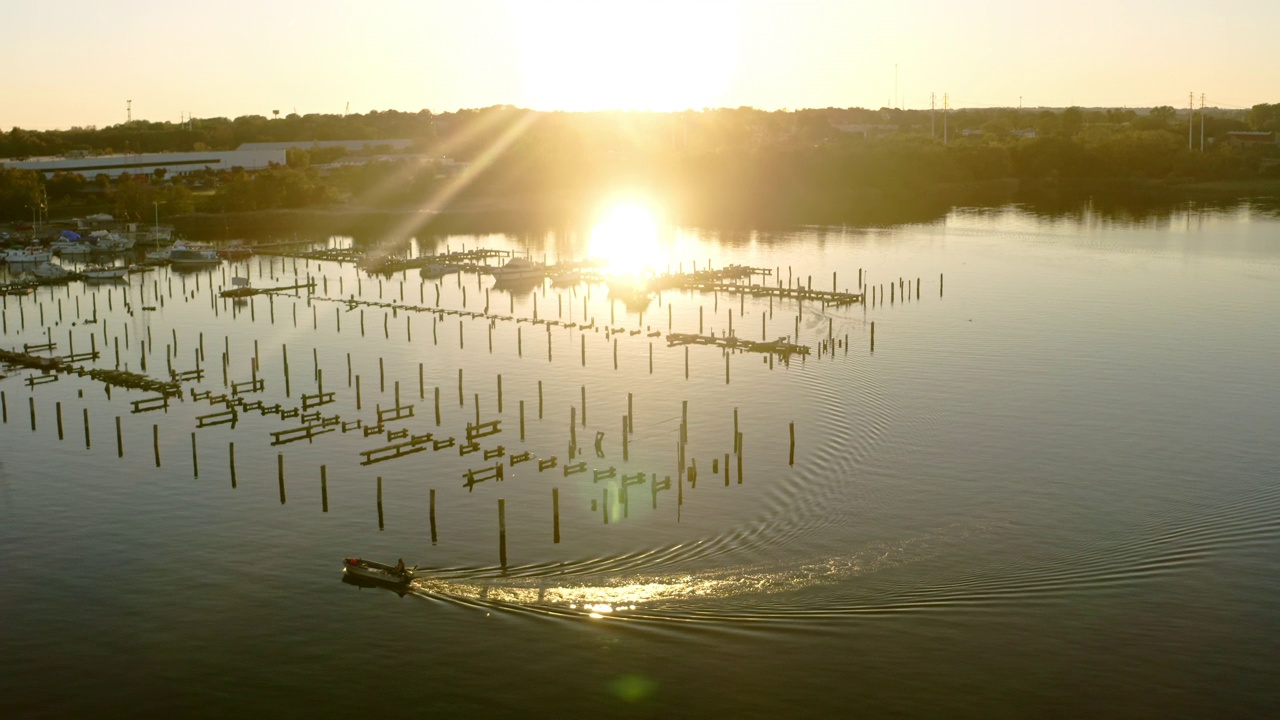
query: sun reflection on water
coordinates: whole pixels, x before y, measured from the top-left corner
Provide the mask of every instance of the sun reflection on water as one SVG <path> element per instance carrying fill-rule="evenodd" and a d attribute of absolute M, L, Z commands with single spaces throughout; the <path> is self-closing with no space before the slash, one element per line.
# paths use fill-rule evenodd
<path fill-rule="evenodd" d="M 601 271 L 610 276 L 627 276 L 637 280 L 643 278 L 646 273 L 660 268 L 670 260 L 660 241 L 659 224 L 652 209 L 637 202 L 626 201 L 614 204 L 591 230 L 587 256 L 604 264 Z"/>

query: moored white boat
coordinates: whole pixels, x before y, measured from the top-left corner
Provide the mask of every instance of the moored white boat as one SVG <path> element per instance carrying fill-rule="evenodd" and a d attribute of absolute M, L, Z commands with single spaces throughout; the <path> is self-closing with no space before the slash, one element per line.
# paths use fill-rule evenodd
<path fill-rule="evenodd" d="M 397 586 L 406 586 L 413 580 L 416 567 L 410 568 L 403 566 L 403 560 L 399 566 L 388 565 L 374 561 L 357 558 L 346 558 L 343 563 L 344 573 L 376 582 Z"/>
<path fill-rule="evenodd" d="M 421 268 L 420 272 L 420 276 L 424 278 L 437 278 L 442 277 L 448 274 L 459 272 L 460 266 L 444 263 L 431 263 Z"/>
<path fill-rule="evenodd" d="M 251 247 L 244 245 L 243 240 L 234 240 L 229 244 L 219 248 L 217 251 L 219 256 L 225 259 L 232 260 L 240 260 L 247 259 L 253 256 L 253 251 Z"/>
<path fill-rule="evenodd" d="M 191 243 L 177 242 L 169 250 L 168 259 L 173 266 L 178 268 L 189 267 L 196 267 L 220 264 L 221 260 L 215 248 L 211 246 Z"/>
<path fill-rule="evenodd" d="M 492 270 L 496 281 L 503 282 L 540 279 L 546 277 L 547 269 L 545 265 L 523 258 L 516 257 L 508 261 L 503 267 Z"/>
<path fill-rule="evenodd" d="M 117 280 L 126 278 L 128 272 L 128 268 L 123 266 L 93 266 L 84 269 L 81 273 L 86 280 L 94 281 Z"/>
<path fill-rule="evenodd" d="M 70 271 L 63 267 L 46 262 L 43 262 L 36 265 L 30 271 L 40 279 L 55 279 L 64 277 L 70 274 Z"/>
<path fill-rule="evenodd" d="M 24 248 L 5 250 L 4 261 L 11 263 L 34 263 L 47 262 L 52 256 L 52 251 L 39 246 L 30 246 Z"/>

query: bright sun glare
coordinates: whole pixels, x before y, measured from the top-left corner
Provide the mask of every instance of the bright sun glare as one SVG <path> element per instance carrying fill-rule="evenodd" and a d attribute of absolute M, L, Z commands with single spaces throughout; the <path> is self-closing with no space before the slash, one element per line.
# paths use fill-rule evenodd
<path fill-rule="evenodd" d="M 525 102 L 535 109 L 575 111 L 607 109 L 670 111 L 716 106 L 724 95 L 736 64 L 737 29 L 733 2 L 606 2 L 596 1 L 520 2 L 511 6 L 521 33 Z"/>
<path fill-rule="evenodd" d="M 658 224 L 652 212 L 638 203 L 623 202 L 613 206 L 601 220 L 592 228 L 588 252 L 589 257 L 603 262 L 602 272 L 611 275 L 626 275 L 639 276 L 646 270 L 657 270 L 667 258 L 660 244 Z"/>

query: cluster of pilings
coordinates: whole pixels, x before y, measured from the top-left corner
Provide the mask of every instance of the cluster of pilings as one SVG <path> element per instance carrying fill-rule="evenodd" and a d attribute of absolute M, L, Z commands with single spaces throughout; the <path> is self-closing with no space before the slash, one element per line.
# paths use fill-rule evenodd
<path fill-rule="evenodd" d="M 439 386 L 434 387 L 434 428 L 422 428 L 414 404 L 401 404 L 399 384 L 396 380 L 394 405 L 377 404 L 373 417 L 345 417 L 330 406 L 352 398 L 324 389 L 319 359 L 314 348 L 315 389 L 301 394 L 299 406 L 263 401 L 266 385 L 259 375 L 258 340 L 254 340 L 251 379 L 233 382 L 227 374 L 231 356 L 229 338 L 224 338 L 222 393 L 191 387 L 191 400 L 209 403 L 213 412 L 197 416 L 196 429 L 235 424 L 248 414 L 293 422 L 286 428 L 268 431 L 271 446 L 311 444 L 325 436 L 358 438 L 362 446 L 357 453 L 359 466 L 425 457 L 421 454 L 455 450 L 471 464 L 461 474 L 461 486 L 471 493 L 481 488 L 493 492 L 517 477 L 559 478 L 562 483 L 589 483 L 600 490 L 589 506 L 606 523 L 628 517 L 631 495 L 646 486 L 655 510 L 661 493 L 674 490 L 678 516 L 686 491 L 696 489 L 700 470 L 703 482 L 723 475 L 725 485 L 744 483 L 745 444 L 735 407 L 733 434 L 717 440 L 709 456 L 692 457 L 698 451 L 689 442 L 688 404 L 683 402 L 673 467 L 656 468 L 653 457 L 669 453 L 668 436 L 655 430 L 636 437 L 630 392 L 618 433 L 587 426 L 586 385 L 582 387 L 581 404 L 570 407 L 567 446 L 540 441 L 526 447 L 525 399 L 518 402 L 519 441 L 511 417 L 482 417 L 478 392 L 474 396 L 475 418 L 449 429 L 442 424 Z M 674 313 L 668 296 L 667 345 L 685 347 L 685 378 L 689 377 L 688 346 L 713 346 L 725 353 L 725 377 L 727 383 L 730 353 L 753 352 L 782 357 L 809 355 L 811 348 L 792 341 L 800 337 L 800 317 L 797 313 L 794 335 L 772 340 L 766 339 L 776 300 L 836 306 L 860 302 L 866 307 L 883 301 L 883 286 L 871 287 L 859 269 L 859 293 L 839 292 L 834 272 L 831 291 L 813 290 L 811 277 L 806 283 L 782 281 L 781 272 L 735 266 L 716 270 L 706 269 L 669 276 L 667 288 L 712 295 L 707 304 L 718 314 L 721 294 L 738 295 L 736 318 L 746 315 L 746 296 L 766 298 L 755 305 L 761 316 L 759 341 L 743 339 L 734 330 L 735 309 L 729 308 L 727 329 L 713 327 L 706 333 L 703 306 L 698 307 L 698 334 L 673 332 Z M 493 326 L 500 321 L 516 324 L 515 351 L 523 356 L 521 324 L 601 332 L 614 344 L 614 369 L 618 369 L 617 338 L 662 335 L 644 324 L 645 313 L 640 310 L 636 328 L 618 325 L 611 298 L 607 325 L 589 314 L 590 284 L 583 293 L 581 322 L 576 321 L 576 304 L 565 318 L 564 295 L 556 296 L 555 320 L 538 315 L 539 293 L 532 294 L 532 316 L 520 317 L 514 312 L 515 294 L 510 315 L 490 312 L 490 292 L 483 291 L 484 311 L 467 310 L 467 289 L 459 279 L 462 308 L 441 305 L 441 285 L 435 285 L 436 306 L 311 296 L 321 283 L 327 289 L 330 277 L 307 275 L 304 282 L 254 292 L 308 291 L 294 302 L 294 324 L 297 328 L 297 306 L 305 304 L 313 309 L 313 329 L 320 329 L 313 301 L 335 302 L 340 330 L 342 310 L 360 311 L 362 335 L 365 307 L 384 310 L 384 333 L 389 339 L 388 318 L 401 313 L 431 313 L 433 342 L 438 342 L 436 325 L 446 317 L 459 317 L 459 349 L 463 349 L 462 318 L 484 321 L 489 327 L 489 352 L 493 352 Z M 176 328 L 170 346 L 164 348 L 171 380 L 164 381 L 120 368 L 119 336 L 116 340 L 116 369 L 90 368 L 83 363 L 99 361 L 95 333 L 90 332 L 91 352 L 57 357 L 38 355 L 56 350 L 49 330 L 49 342 L 24 346 L 23 352 L 0 350 L 0 362 L 38 370 L 44 375 L 75 373 L 115 386 L 157 393 L 153 396 L 131 401 L 134 412 L 171 412 L 170 399 L 181 394 L 181 385 L 203 383 L 204 333 L 200 333 L 194 370 L 178 370 L 171 361 L 179 354 Z M 215 289 L 216 270 L 191 276 L 169 277 L 165 296 L 159 280 L 125 291 L 123 301 L 112 307 L 113 293 L 106 293 L 107 310 L 130 314 L 164 307 L 166 296 L 173 303 L 175 278 L 180 281 L 182 302 L 195 299 L 203 281 L 216 316 L 219 296 L 230 299 L 232 292 Z M 829 316 L 825 335 L 815 344 L 818 355 L 849 347 L 848 334 L 839 340 Z M 920 281 L 889 283 L 889 302 L 920 297 Z M 107 339 L 107 324 L 99 321 L 96 292 L 90 318 L 81 319 L 80 298 L 75 298 L 75 319 L 102 327 L 102 340 Z M 348 389 L 353 389 L 356 413 L 362 410 L 360 375 L 354 375 L 348 352 Z M 560 540 L 559 487 L 552 487 L 554 541 Z M 148 323 L 140 343 L 144 374 L 148 355 L 155 346 Z M 29 294 L 17 296 L 19 327 L 26 328 L 24 313 L 31 314 Z M 291 397 L 288 346 L 282 346 L 285 397 Z M 294 256 L 293 277 L 298 277 L 297 258 L 346 262 L 348 258 L 331 255 Z M 286 502 L 283 451 L 277 457 L 280 500 Z M 236 487 L 235 442 L 227 446 L 232 488 Z M 324 512 L 328 511 L 327 468 L 321 465 L 321 493 Z M 160 466 L 160 423 L 152 427 L 155 463 Z M 423 257 L 424 262 L 459 262 L 461 253 Z M 755 275 L 778 277 L 777 287 L 750 284 Z M 232 317 L 254 316 L 256 305 L 247 299 L 247 312 L 232 305 Z M 791 423 L 788 463 L 795 464 L 795 423 Z M 191 432 L 192 470 L 198 476 L 196 432 Z M 423 364 L 418 365 L 418 397 L 426 399 Z M 497 375 L 497 408 L 503 414 L 502 375 Z M 382 358 L 378 358 L 380 388 L 385 394 L 387 383 Z M 543 419 L 542 381 L 538 382 L 537 419 Z M 378 483 L 378 525 L 383 526 L 381 476 Z M 124 445 L 117 415 L 117 453 L 123 457 Z M 0 413 L 8 424 L 8 407 L 0 391 Z M 59 437 L 63 438 L 60 402 L 55 407 Z M 30 396 L 32 430 L 36 428 L 35 395 Z M 458 383 L 459 405 L 465 404 L 461 368 Z M 432 487 L 432 536 L 435 541 L 435 491 Z M 62 297 L 56 298 L 57 321 L 63 322 Z M 46 305 L 37 301 L 36 311 L 43 326 Z M 89 444 L 88 408 L 84 410 L 86 448 Z M 412 344 L 412 327 L 405 317 L 406 340 Z M 123 340 L 129 349 L 129 324 L 123 324 Z M 875 323 L 870 323 L 870 345 L 874 351 Z M 586 341 L 582 338 L 581 363 L 586 366 Z M 271 321 L 275 322 L 275 297 L 270 298 Z M 419 283 L 419 297 L 424 300 L 427 283 Z M 378 297 L 383 297 L 383 280 L 377 279 Z M 363 296 L 360 278 L 355 279 L 356 291 Z M 197 292 L 188 292 L 188 280 L 193 280 Z M 653 372 L 652 343 L 648 371 Z M 547 358 L 551 361 L 551 345 L 548 339 Z M 3 332 L 9 333 L 7 312 Z M 403 302 L 404 281 L 398 289 Z M 638 451 L 643 460 L 630 460 Z M 501 552 L 505 564 L 505 540 Z"/>

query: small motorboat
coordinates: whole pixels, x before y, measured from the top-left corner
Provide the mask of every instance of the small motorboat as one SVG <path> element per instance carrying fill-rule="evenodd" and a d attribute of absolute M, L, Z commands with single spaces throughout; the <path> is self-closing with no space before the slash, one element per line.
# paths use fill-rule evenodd
<path fill-rule="evenodd" d="M 390 565 L 359 558 L 346 558 L 343 563 L 344 573 L 359 578 L 395 586 L 407 586 L 413 579 L 417 566 L 409 567 Z"/>
<path fill-rule="evenodd" d="M 244 245 L 243 240 L 233 240 L 230 244 L 218 248 L 217 252 L 220 257 L 225 259 L 234 261 L 247 259 L 253 256 L 253 251 L 251 247 Z"/>
<path fill-rule="evenodd" d="M 129 268 L 125 266 L 109 266 L 101 265 L 84 268 L 81 273 L 87 281 L 112 281 L 125 279 L 128 273 Z"/>
<path fill-rule="evenodd" d="M 28 246 L 28 247 L 17 249 L 12 249 L 5 252 L 4 258 L 7 262 L 15 264 L 30 263 L 39 263 L 49 261 L 52 256 L 52 252 L 45 248 L 38 246 Z"/>
<path fill-rule="evenodd" d="M 547 269 L 545 265 L 523 258 L 517 257 L 510 260 L 500 268 L 495 268 L 492 272 L 497 282 L 504 282 L 508 283 L 526 281 L 536 281 L 545 278 L 547 274 Z"/>
<path fill-rule="evenodd" d="M 442 263 L 430 263 L 420 269 L 420 276 L 425 279 L 430 279 L 439 278 L 449 274 L 459 272 L 461 268 L 457 265 Z"/>
<path fill-rule="evenodd" d="M 205 266 L 221 264 L 222 260 L 213 246 L 179 241 L 170 248 L 168 258 L 172 266 L 179 269 L 188 268 L 197 268 Z"/>
<path fill-rule="evenodd" d="M 63 267 L 47 262 L 43 262 L 34 266 L 31 271 L 36 277 L 43 279 L 57 279 L 65 277 L 70 274 L 70 271 Z"/>

